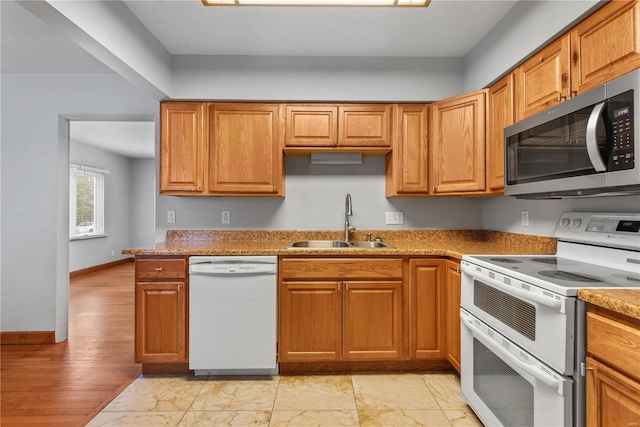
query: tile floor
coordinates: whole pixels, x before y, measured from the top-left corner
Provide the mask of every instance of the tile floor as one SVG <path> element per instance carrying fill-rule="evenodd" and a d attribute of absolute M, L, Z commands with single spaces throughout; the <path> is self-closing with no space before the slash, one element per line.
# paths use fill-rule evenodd
<path fill-rule="evenodd" d="M 460 395 L 459 378 L 453 373 L 430 373 L 426 374 L 371 374 L 255 377 L 207 377 L 146 375 L 138 378 L 87 425 L 91 426 L 154 426 L 182 427 L 191 426 L 414 426 L 483 426 Z"/>

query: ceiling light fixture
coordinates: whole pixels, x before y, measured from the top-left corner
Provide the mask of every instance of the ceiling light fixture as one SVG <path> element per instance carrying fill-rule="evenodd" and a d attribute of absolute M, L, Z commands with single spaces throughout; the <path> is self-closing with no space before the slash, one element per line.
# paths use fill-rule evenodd
<path fill-rule="evenodd" d="M 202 0 L 205 6 L 398 6 L 402 7 L 407 6 L 427 7 L 431 0 Z"/>

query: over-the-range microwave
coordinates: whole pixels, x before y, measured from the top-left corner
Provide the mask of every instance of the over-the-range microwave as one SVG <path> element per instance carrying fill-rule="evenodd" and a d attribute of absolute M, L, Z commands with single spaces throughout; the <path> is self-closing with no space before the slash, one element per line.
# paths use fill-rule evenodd
<path fill-rule="evenodd" d="M 640 166 L 636 158 L 640 150 L 640 70 L 636 70 L 594 89 L 505 128 L 505 185 L 504 194 L 524 198 L 558 198 L 640 194 Z"/>

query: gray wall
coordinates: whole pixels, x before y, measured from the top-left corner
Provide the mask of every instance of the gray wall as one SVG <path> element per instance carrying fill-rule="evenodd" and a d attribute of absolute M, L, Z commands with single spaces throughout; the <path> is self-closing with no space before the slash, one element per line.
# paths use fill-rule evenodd
<path fill-rule="evenodd" d="M 167 229 L 288 229 L 315 230 L 340 230 L 344 225 L 345 194 L 351 193 L 353 203 L 353 217 L 349 220 L 356 229 L 408 229 L 412 228 L 429 229 L 482 229 L 482 198 L 385 198 L 384 167 L 384 157 L 372 157 L 363 157 L 363 165 L 311 165 L 309 157 L 287 157 L 286 162 L 286 198 L 171 197 L 159 196 L 157 203 L 157 240 L 164 241 Z M 385 225 L 385 211 L 404 211 L 404 225 Z M 221 225 L 221 213 L 224 209 L 231 211 L 231 225 Z M 176 224 L 166 224 L 166 210 L 176 210 Z"/>
<path fill-rule="evenodd" d="M 174 56 L 172 99 L 263 100 L 355 101 L 432 101 L 463 93 L 464 64 L 462 58 L 392 58 L 330 57 L 218 56 L 214 57 L 187 55 Z"/>
<path fill-rule="evenodd" d="M 131 159 L 131 166 L 132 170 L 131 177 L 131 208 L 132 212 L 131 223 L 131 247 L 150 247 L 154 245 L 155 241 L 155 222 L 156 210 L 155 203 L 157 191 L 156 165 L 159 159 Z"/>
<path fill-rule="evenodd" d="M 158 102 L 146 95 L 117 75 L 77 75 L 1 74 L 1 177 L 2 230 L 0 267 L 1 273 L 1 331 L 45 331 L 56 330 L 56 340 L 65 339 L 66 333 L 61 325 L 66 325 L 66 310 L 61 301 L 68 295 L 68 175 L 69 149 L 64 130 L 64 122 L 59 116 L 90 115 L 158 115 Z"/>

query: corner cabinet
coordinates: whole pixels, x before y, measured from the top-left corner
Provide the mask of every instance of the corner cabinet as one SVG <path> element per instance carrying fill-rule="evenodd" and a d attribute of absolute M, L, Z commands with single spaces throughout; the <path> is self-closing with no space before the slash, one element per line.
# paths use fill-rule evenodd
<path fill-rule="evenodd" d="M 487 90 L 482 90 L 436 102 L 431 105 L 431 116 L 430 161 L 432 189 L 434 195 L 448 194 L 473 193 L 483 194 L 485 190 L 485 176 L 486 100 Z"/>
<path fill-rule="evenodd" d="M 281 146 L 282 106 L 277 104 L 241 103 L 162 102 L 161 111 L 160 193 L 164 195 L 223 196 L 284 196 L 284 166 Z"/>
<path fill-rule="evenodd" d="M 640 425 L 640 320 L 589 305 L 587 317 L 587 371 L 586 381 L 587 427 L 632 426 Z"/>
<path fill-rule="evenodd" d="M 416 359 L 443 359 L 445 355 L 445 308 L 444 304 L 446 284 L 445 279 L 445 260 L 439 259 L 409 259 L 409 270 L 409 341 L 410 357 Z"/>
<path fill-rule="evenodd" d="M 504 186 L 504 155 L 505 151 L 504 134 L 504 128 L 514 123 L 515 113 L 514 83 L 515 77 L 514 73 L 510 73 L 490 87 L 488 92 L 487 137 L 486 142 L 487 176 L 487 188 L 493 192 L 498 192 L 503 190 Z"/>
<path fill-rule="evenodd" d="M 187 261 L 186 257 L 172 258 L 144 258 L 136 257 L 135 274 L 135 357 L 137 363 L 188 363 L 187 335 L 188 303 L 188 290 Z"/>
<path fill-rule="evenodd" d="M 202 194 L 204 190 L 204 171 L 206 122 L 205 118 L 206 114 L 205 104 L 198 102 L 162 102 L 160 106 L 161 133 L 160 152 L 160 194 L 189 195 Z"/>
<path fill-rule="evenodd" d="M 278 361 L 283 362 L 311 362 L 356 360 L 367 361 L 400 359 L 404 357 L 403 318 L 403 263 L 401 258 L 287 258 L 280 260 L 279 322 Z"/>
<path fill-rule="evenodd" d="M 233 196 L 246 195 L 284 196 L 284 170 L 280 136 L 280 106 L 276 104 L 216 104 L 209 105 L 209 181 L 208 194 Z"/>
<path fill-rule="evenodd" d="M 393 106 L 392 149 L 386 157 L 385 178 L 386 197 L 427 195 L 429 191 L 428 182 L 428 106 L 419 104 L 399 104 Z"/>

